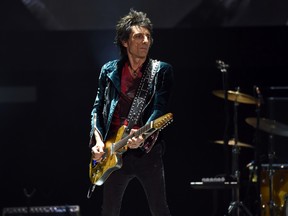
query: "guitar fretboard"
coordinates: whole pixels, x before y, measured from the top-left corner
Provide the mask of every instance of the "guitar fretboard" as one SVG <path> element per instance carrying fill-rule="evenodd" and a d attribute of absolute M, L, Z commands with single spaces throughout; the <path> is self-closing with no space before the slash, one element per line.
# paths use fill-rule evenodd
<path fill-rule="evenodd" d="M 114 152 L 125 146 L 127 143 L 128 139 L 135 137 L 137 137 L 146 132 L 151 128 L 151 125 L 153 125 L 153 122 L 151 122 L 138 129 L 135 133 L 131 134 L 130 134 L 122 139 L 115 143 L 114 144 Z"/>

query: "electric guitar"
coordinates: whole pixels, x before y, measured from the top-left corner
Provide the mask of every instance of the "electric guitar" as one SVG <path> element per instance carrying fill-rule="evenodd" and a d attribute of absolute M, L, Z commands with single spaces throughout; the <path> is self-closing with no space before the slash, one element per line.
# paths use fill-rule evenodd
<path fill-rule="evenodd" d="M 127 149 L 127 143 L 128 139 L 142 135 L 144 138 L 154 133 L 154 132 L 162 130 L 165 127 L 171 122 L 173 121 L 173 113 L 168 113 L 148 123 L 139 129 L 135 133 L 127 135 L 123 138 L 126 126 L 121 126 L 114 137 L 112 137 L 105 142 L 104 154 L 101 161 L 97 163 L 96 161 L 91 158 L 89 165 L 89 175 L 93 192 L 95 184 L 99 186 L 103 184 L 112 172 L 122 167 L 122 155 Z"/>

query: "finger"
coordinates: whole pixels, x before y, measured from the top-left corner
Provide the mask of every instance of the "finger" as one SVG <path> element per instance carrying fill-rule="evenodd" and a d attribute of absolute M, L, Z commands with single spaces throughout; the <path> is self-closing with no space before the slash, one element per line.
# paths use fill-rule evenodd
<path fill-rule="evenodd" d="M 101 147 L 100 146 L 97 150 L 98 153 L 103 153 L 104 151 L 105 150 Z"/>

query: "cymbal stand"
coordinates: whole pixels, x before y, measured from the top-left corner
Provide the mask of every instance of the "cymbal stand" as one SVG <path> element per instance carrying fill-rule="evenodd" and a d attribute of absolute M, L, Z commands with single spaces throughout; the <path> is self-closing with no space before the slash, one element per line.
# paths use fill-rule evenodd
<path fill-rule="evenodd" d="M 274 172 L 273 165 L 275 156 L 274 145 L 274 137 L 271 133 L 269 136 L 269 143 L 268 158 L 269 162 L 268 163 L 268 170 L 267 168 L 268 176 L 269 196 L 269 204 L 268 202 L 269 210 L 269 216 L 276 216 L 276 206 L 273 197 L 273 192 L 274 190 L 273 185 Z M 256 148 L 255 155 L 256 153 L 255 159 L 255 163 L 254 168 L 255 170 L 255 167 L 258 167 L 257 174 L 260 180 L 256 181 L 258 182 L 257 188 L 260 195 L 261 181 L 262 181 L 261 176 L 261 171 L 262 169 L 261 164 L 259 161 L 259 155 L 258 151 L 259 139 L 258 141 L 259 136 L 260 116 L 260 108 L 263 101 L 262 95 L 258 86 L 254 86 L 256 95 L 254 96 L 257 98 L 256 111 L 257 115 L 256 136 Z M 263 207 L 260 207 L 259 214 L 261 214 L 262 208 Z M 262 200 L 258 201 L 260 206 L 261 201 Z M 259 195 L 260 200 L 261 196 Z"/>
<path fill-rule="evenodd" d="M 260 119 L 261 109 L 262 99 L 262 95 L 261 95 L 259 87 L 255 86 L 254 87 L 254 97 L 257 98 L 256 109 L 256 113 L 257 119 L 256 117 L 257 122 L 256 123 L 255 137 L 254 139 L 255 143 L 254 162 L 252 174 L 256 173 L 257 178 L 256 191 L 257 198 L 256 202 L 257 206 L 256 207 L 256 215 L 261 215 L 262 206 L 261 205 L 261 198 L 260 194 L 261 184 L 261 177 L 260 179 L 261 173 L 261 165 L 259 157 L 260 137 L 259 138 Z M 249 183 L 252 183 L 252 178 L 250 180 L 251 182 Z"/>
<path fill-rule="evenodd" d="M 275 210 L 276 210 L 275 206 L 276 207 L 273 197 L 273 193 L 274 189 L 273 186 L 274 172 L 273 165 L 275 156 L 274 145 L 273 135 L 269 135 L 269 150 L 268 154 L 269 162 L 267 173 L 268 171 L 269 185 L 269 208 L 270 216 L 272 216 L 276 215 Z"/>
<path fill-rule="evenodd" d="M 228 215 L 239 216 L 240 214 L 240 210 L 243 210 L 246 215 L 249 216 L 253 216 L 248 209 L 240 200 L 240 195 L 239 191 L 240 187 L 240 178 L 239 163 L 239 159 L 240 149 L 238 143 L 238 107 L 239 103 L 237 101 L 237 97 L 234 102 L 234 136 L 235 142 L 232 148 L 232 174 L 234 178 L 236 178 L 237 183 L 237 187 L 232 189 L 232 202 L 231 202 L 229 207 L 228 208 Z M 239 91 L 239 87 L 238 86 L 237 91 Z"/>

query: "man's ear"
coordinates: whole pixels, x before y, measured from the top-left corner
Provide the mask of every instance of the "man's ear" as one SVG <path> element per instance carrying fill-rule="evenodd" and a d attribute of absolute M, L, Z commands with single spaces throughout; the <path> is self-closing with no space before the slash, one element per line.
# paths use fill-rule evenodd
<path fill-rule="evenodd" d="M 123 41 L 125 40 L 121 41 L 122 45 L 127 48 L 128 44 L 127 46 L 127 41 Z"/>

